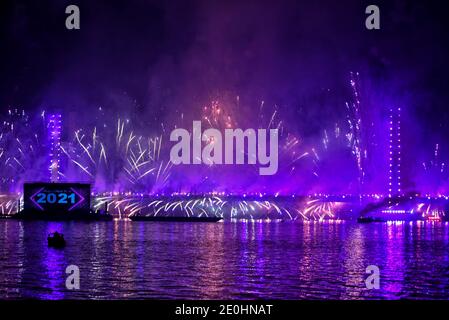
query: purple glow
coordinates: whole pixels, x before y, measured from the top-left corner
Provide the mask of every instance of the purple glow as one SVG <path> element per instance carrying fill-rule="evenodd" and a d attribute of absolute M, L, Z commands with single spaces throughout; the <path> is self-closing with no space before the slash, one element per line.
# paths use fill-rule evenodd
<path fill-rule="evenodd" d="M 71 207 L 70 207 L 68 211 L 70 211 L 85 201 L 85 198 L 78 192 L 73 188 L 70 189 L 81 198 L 80 199 L 80 200 Z"/>
<path fill-rule="evenodd" d="M 30 197 L 30 200 L 39 208 L 43 211 L 44 211 L 44 208 L 37 203 L 34 199 L 34 197 L 44 189 L 45 188 L 42 188 L 40 189 L 34 194 Z"/>
<path fill-rule="evenodd" d="M 55 182 L 59 181 L 60 158 L 61 148 L 61 114 L 53 114 L 49 116 L 48 125 L 48 138 L 50 145 L 49 150 L 50 166 L 49 164 L 50 178 L 50 182 Z"/>
<path fill-rule="evenodd" d="M 400 138 L 401 132 L 401 108 L 391 108 L 390 111 L 389 143 L 389 171 L 388 194 L 389 198 L 393 197 L 391 196 L 401 195 L 401 142 Z"/>

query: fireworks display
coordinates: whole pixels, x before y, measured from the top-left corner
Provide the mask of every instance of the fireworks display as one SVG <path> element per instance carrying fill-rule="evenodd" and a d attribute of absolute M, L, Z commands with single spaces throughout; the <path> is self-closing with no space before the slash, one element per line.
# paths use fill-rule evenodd
<path fill-rule="evenodd" d="M 220 217 L 227 220 L 240 219 L 256 220 L 260 219 L 279 220 L 306 220 L 319 221 L 327 219 L 338 219 L 339 215 L 349 208 L 349 203 L 319 199 L 315 199 L 311 197 L 279 197 L 249 196 L 228 196 L 221 194 L 212 194 L 204 196 L 186 195 L 160 196 L 154 196 L 118 194 L 100 195 L 95 199 L 94 209 L 101 210 L 107 203 L 109 211 L 119 218 L 129 217 L 133 215 L 148 216 L 171 216 Z"/>
<path fill-rule="evenodd" d="M 48 168 L 47 157 L 48 153 L 46 137 L 46 128 L 45 113 L 38 115 L 29 115 L 23 110 L 14 109 L 8 111 L 7 115 L 1 115 L 3 120 L 0 129 L 0 180 L 0 190 L 5 193 L 22 191 L 21 185 L 24 181 L 48 179 Z"/>
<path fill-rule="evenodd" d="M 358 180 L 361 185 L 363 184 L 365 177 L 365 168 L 364 164 L 367 157 L 367 151 L 364 145 L 364 142 L 362 134 L 362 130 L 363 126 L 361 114 L 362 113 L 361 106 L 360 96 L 357 79 L 358 74 L 351 73 L 351 78 L 350 83 L 353 91 L 354 101 L 351 103 L 345 103 L 348 110 L 348 117 L 347 119 L 349 127 L 349 131 L 347 135 L 352 152 L 356 160 L 357 167 L 358 171 Z"/>
<path fill-rule="evenodd" d="M 170 176 L 170 170 L 172 165 L 168 160 L 160 159 L 161 148 L 163 141 L 163 136 L 150 137 L 138 136 L 129 128 L 129 121 L 118 119 L 115 125 L 103 127 L 103 131 L 96 127 L 90 132 L 84 129 L 79 129 L 74 132 L 72 141 L 63 146 L 62 150 L 67 159 L 67 174 L 64 179 L 91 182 L 95 191 L 128 191 L 152 193 L 163 188 L 167 183 Z"/>
<path fill-rule="evenodd" d="M 64 1 L 0 0 L 0 210 L 0 300 L 100 300 L 105 299 L 174 300 L 175 308 L 164 309 L 173 317 L 214 316 L 217 310 L 209 307 L 207 301 L 233 300 L 219 314 L 246 316 L 269 315 L 283 311 L 274 304 L 262 304 L 257 301 L 324 299 L 343 300 L 449 299 L 449 293 L 449 41 L 449 1 L 300 1 L 218 1 L 202 0 L 184 1 L 138 0 L 120 1 Z M 177 300 L 203 300 L 197 307 Z"/>
<path fill-rule="evenodd" d="M 373 190 L 369 185 L 369 177 L 374 175 L 367 164 L 377 156 L 369 153 L 372 138 L 368 128 L 363 123 L 369 119 L 363 109 L 358 73 L 350 73 L 351 102 L 346 103 L 346 113 L 330 127 L 323 127 L 319 139 L 302 138 L 296 126 L 277 105 L 269 106 L 262 100 L 255 112 L 244 106 L 238 96 L 234 99 L 214 100 L 199 109 L 198 115 L 189 114 L 192 119 L 200 118 L 204 127 L 222 130 L 236 127 L 266 129 L 279 129 L 279 169 L 275 177 L 260 176 L 255 165 L 246 165 L 227 167 L 210 165 L 194 166 L 175 166 L 170 161 L 170 143 L 168 135 L 171 129 L 182 126 L 186 119 L 183 113 L 169 124 L 164 122 L 151 130 L 137 130 L 135 124 L 128 118 L 107 117 L 102 108 L 97 108 L 97 114 L 91 114 L 95 124 L 72 123 L 73 131 L 69 131 L 61 123 L 61 116 L 52 114 L 29 115 L 23 111 L 11 110 L 4 117 L 0 141 L 0 153 L 2 176 L 1 185 L 3 193 L 20 191 L 22 182 L 40 180 L 89 182 L 97 195 L 94 207 L 98 209 L 107 204 L 118 217 L 123 218 L 134 214 L 155 215 L 168 215 L 172 214 L 216 216 L 232 219 L 238 217 L 252 219 L 267 218 L 272 219 L 311 220 L 334 219 L 348 207 L 343 203 L 318 197 L 309 198 L 305 201 L 287 201 L 274 198 L 246 199 L 229 197 L 229 195 L 260 194 L 271 196 L 304 196 L 316 193 L 340 195 L 344 194 L 385 193 L 385 186 Z M 430 194 L 444 194 L 446 177 L 445 163 L 441 158 L 437 143 L 433 159 L 423 163 L 425 185 L 432 187 L 422 190 Z M 11 214 L 17 206 L 14 200 L 4 198 L 0 203 L 2 212 Z M 168 195 L 190 195 L 184 198 L 172 199 Z M 43 174 L 50 169 L 50 176 Z"/>
<path fill-rule="evenodd" d="M 437 143 L 434 148 L 433 154 L 430 160 L 422 162 L 422 167 L 421 178 L 423 190 L 428 194 L 436 194 L 443 195 L 447 190 L 448 186 L 449 174 L 447 168 L 447 163 L 441 159 L 441 154 L 440 145 Z"/>

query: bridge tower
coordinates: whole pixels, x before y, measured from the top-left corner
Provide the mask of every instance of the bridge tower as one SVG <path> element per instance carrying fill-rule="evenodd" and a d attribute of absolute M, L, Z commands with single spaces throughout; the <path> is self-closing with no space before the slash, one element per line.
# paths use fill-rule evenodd
<path fill-rule="evenodd" d="M 394 107 L 390 108 L 389 127 L 389 169 L 388 192 L 388 197 L 391 198 L 394 196 L 401 196 L 401 107 Z"/>
<path fill-rule="evenodd" d="M 49 146 L 49 163 L 50 182 L 59 182 L 60 163 L 61 143 L 61 114 L 51 114 L 48 118 L 48 122 L 47 126 Z"/>

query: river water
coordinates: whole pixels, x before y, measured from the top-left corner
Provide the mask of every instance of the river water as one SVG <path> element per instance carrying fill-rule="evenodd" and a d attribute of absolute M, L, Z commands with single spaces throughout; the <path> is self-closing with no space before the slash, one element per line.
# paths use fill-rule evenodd
<path fill-rule="evenodd" d="M 154 298 L 173 299 L 367 299 L 431 298 L 449 299 L 449 223 L 383 223 L 359 224 L 352 222 L 239 222 L 205 223 L 168 223 L 123 221 L 103 222 L 48 222 L 0 220 L 0 299 L 30 298 L 49 299 L 146 299 Z M 80 273 L 80 290 L 67 290 L 65 283 L 68 276 L 65 272 L 68 265 L 78 265 Z M 68 244 L 64 249 L 47 248 L 46 235 L 53 231 L 63 232 Z M 380 269 L 380 289 L 368 289 L 364 280 L 369 276 L 365 270 L 372 264 Z"/>

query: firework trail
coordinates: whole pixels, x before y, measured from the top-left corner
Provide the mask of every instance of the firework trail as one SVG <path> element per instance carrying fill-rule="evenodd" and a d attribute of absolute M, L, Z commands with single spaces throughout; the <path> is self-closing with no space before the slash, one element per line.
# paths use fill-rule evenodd
<path fill-rule="evenodd" d="M 259 118 L 259 128 L 270 129 L 277 129 L 279 133 L 279 161 L 280 165 L 279 170 L 280 174 L 291 176 L 295 175 L 297 171 L 297 167 L 299 162 L 310 158 L 315 164 L 319 157 L 314 147 L 306 148 L 301 138 L 291 131 L 287 130 L 285 121 L 281 118 L 279 108 L 275 105 L 273 111 L 266 116 L 266 111 L 271 112 L 264 106 L 264 102 L 262 102 L 259 110 L 258 120 Z M 313 173 L 317 176 L 316 172 Z"/>
<path fill-rule="evenodd" d="M 432 220 L 433 219 L 441 219 L 445 214 L 444 208 L 441 208 L 437 206 L 434 206 L 430 203 L 419 203 L 413 210 L 420 214 L 424 218 Z"/>
<path fill-rule="evenodd" d="M 211 196 L 184 198 L 186 199 L 178 198 L 170 199 L 164 198 L 128 197 L 121 198 L 112 196 L 108 197 L 101 197 L 97 199 L 96 207 L 99 208 L 106 202 L 110 203 L 109 208 L 115 211 L 121 217 L 134 215 L 157 216 L 193 216 L 197 217 L 206 216 L 213 216 L 228 219 L 238 218 L 243 219 L 258 219 L 262 218 L 281 219 L 293 219 L 287 209 L 279 207 L 273 201 L 255 200 L 229 200 L 223 199 L 218 196 L 210 195 Z"/>
<path fill-rule="evenodd" d="M 161 159 L 161 150 L 163 143 L 162 135 L 150 137 L 137 136 L 129 127 L 129 121 L 118 119 L 114 131 L 108 129 L 112 126 L 105 126 L 101 131 L 96 127 L 88 134 L 83 128 L 74 132 L 74 137 L 72 141 L 61 149 L 74 168 L 76 177 L 80 177 L 84 180 L 93 183 L 96 191 L 109 191 L 112 185 L 118 191 L 144 191 L 150 193 L 165 186 L 170 176 L 171 162 Z"/>
<path fill-rule="evenodd" d="M 237 124 L 234 119 L 233 114 L 233 108 L 229 106 L 225 107 L 217 100 L 212 100 L 209 106 L 204 106 L 202 110 L 202 115 L 201 117 L 202 121 L 208 124 L 210 128 L 214 128 L 222 130 L 229 128 L 234 128 Z"/>
<path fill-rule="evenodd" d="M 9 110 L 7 115 L 3 120 L 0 129 L 0 187 L 2 192 L 20 192 L 21 184 L 26 181 L 46 180 L 45 173 L 47 172 L 46 167 L 46 143 L 45 134 L 46 130 L 45 117 L 45 112 L 38 117 L 32 118 L 23 111 L 17 109 L 13 110 Z"/>
<path fill-rule="evenodd" d="M 305 171 L 312 167 L 313 175 L 318 176 L 313 164 L 319 156 L 313 147 L 306 147 L 303 141 L 293 130 L 289 130 L 278 105 L 268 106 L 262 100 L 256 113 L 252 109 L 241 106 L 240 97 L 237 96 L 234 102 L 223 103 L 218 100 L 212 101 L 210 105 L 203 107 L 201 117 L 203 124 L 210 128 L 218 129 L 223 131 L 227 129 L 240 128 L 265 129 L 263 130 L 278 129 L 278 152 L 279 166 L 276 175 L 276 181 L 264 181 L 269 179 L 260 176 L 258 172 L 258 165 L 251 165 L 239 167 L 231 172 L 224 172 L 221 167 L 215 169 L 213 165 L 202 169 L 195 169 L 194 175 L 204 177 L 204 182 L 212 183 L 212 191 L 224 191 L 227 186 L 221 185 L 223 181 L 241 181 L 240 190 L 236 190 L 234 186 L 230 189 L 237 191 L 265 191 L 273 194 L 279 192 L 290 192 L 299 186 L 294 181 L 303 177 Z M 245 150 L 245 157 L 249 157 L 248 150 Z M 293 183 L 290 184 L 284 183 L 287 179 Z M 244 110 L 252 110 L 245 114 Z M 193 190 L 183 190 L 188 192 Z"/>
<path fill-rule="evenodd" d="M 94 210 L 101 210 L 107 202 L 110 213 L 121 219 L 135 215 L 140 216 L 156 216 L 219 217 L 226 220 L 239 219 L 255 220 L 260 219 L 283 220 L 320 221 L 336 218 L 339 212 L 345 208 L 344 203 L 304 197 L 296 199 L 271 199 L 257 198 L 228 197 L 221 194 L 210 194 L 201 196 L 189 195 L 161 196 L 153 197 L 141 194 L 117 194 L 100 195 L 94 198 Z"/>
<path fill-rule="evenodd" d="M 19 210 L 18 211 L 19 199 L 21 199 L 16 196 L 0 195 L 0 215 L 11 215 L 16 214 Z"/>
<path fill-rule="evenodd" d="M 433 159 L 427 162 L 423 162 L 422 164 L 425 171 L 429 172 L 430 171 L 435 171 L 440 174 L 443 174 L 447 171 L 445 170 L 446 166 L 445 162 L 444 162 L 440 160 L 439 149 L 439 144 L 436 144 L 435 146 Z"/>
<path fill-rule="evenodd" d="M 445 188 L 447 187 L 448 174 L 445 161 L 441 160 L 440 149 L 439 144 L 436 144 L 434 149 L 433 156 L 431 160 L 423 162 L 422 166 L 424 173 L 423 180 L 423 184 L 429 189 L 425 191 L 428 191 L 434 194 L 437 193 L 446 192 Z"/>
<path fill-rule="evenodd" d="M 321 221 L 327 219 L 335 219 L 337 210 L 341 207 L 342 204 L 338 202 L 326 201 L 321 200 L 323 199 L 312 199 L 314 200 L 307 201 L 305 206 L 297 211 L 304 219 L 309 220 L 316 220 Z"/>
<path fill-rule="evenodd" d="M 357 163 L 356 157 L 354 157 L 352 136 L 350 133 L 346 134 L 344 129 L 336 122 L 332 130 L 325 129 L 322 134 L 321 143 L 312 149 L 313 153 L 313 158 L 316 169 L 317 175 L 321 179 L 318 181 L 329 186 L 328 175 L 339 168 L 340 163 L 339 159 L 344 159 L 345 173 L 350 172 L 353 180 L 354 172 L 357 175 L 349 164 L 353 164 Z M 345 186 L 345 189 L 340 191 L 345 192 L 348 186 Z"/>
<path fill-rule="evenodd" d="M 358 178 L 360 187 L 363 185 L 365 177 L 365 160 L 367 156 L 367 150 L 364 145 L 362 129 L 362 115 L 359 89 L 358 85 L 359 79 L 359 74 L 351 72 L 350 75 L 350 84 L 352 89 L 354 101 L 350 103 L 346 102 L 347 113 L 348 111 L 347 119 L 349 127 L 349 132 L 347 135 L 353 154 L 355 157 L 359 174 Z"/>

